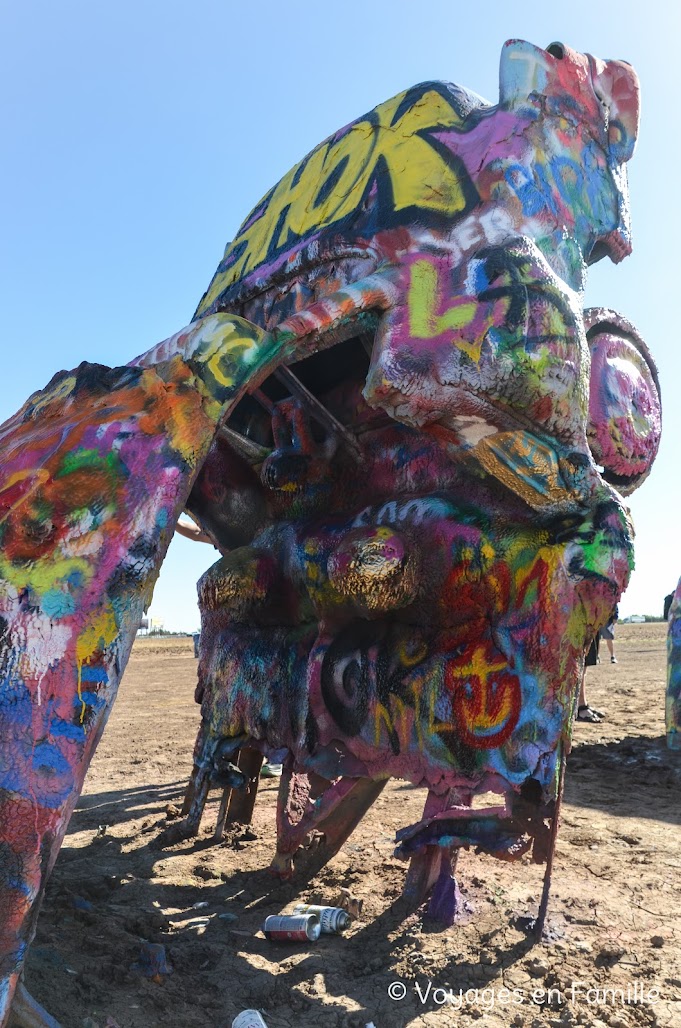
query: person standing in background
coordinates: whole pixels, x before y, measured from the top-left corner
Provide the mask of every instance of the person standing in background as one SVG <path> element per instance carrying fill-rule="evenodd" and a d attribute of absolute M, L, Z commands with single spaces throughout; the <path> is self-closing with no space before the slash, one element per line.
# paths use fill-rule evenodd
<path fill-rule="evenodd" d="M 593 639 L 586 653 L 584 669 L 581 682 L 576 715 L 576 720 L 597 724 L 601 723 L 605 717 L 604 713 L 591 707 L 586 698 L 585 688 L 586 672 L 588 667 L 595 666 L 599 661 L 599 654 L 600 632 Z"/>
<path fill-rule="evenodd" d="M 674 592 L 672 592 L 666 596 L 665 595 L 663 606 L 663 617 L 666 622 L 669 616 L 669 612 L 671 607 L 674 596 Z"/>
<path fill-rule="evenodd" d="M 618 608 L 616 606 L 608 623 L 601 631 L 601 638 L 605 640 L 610 656 L 610 662 L 614 664 L 618 662 L 614 651 L 614 638 L 615 626 L 618 619 Z"/>

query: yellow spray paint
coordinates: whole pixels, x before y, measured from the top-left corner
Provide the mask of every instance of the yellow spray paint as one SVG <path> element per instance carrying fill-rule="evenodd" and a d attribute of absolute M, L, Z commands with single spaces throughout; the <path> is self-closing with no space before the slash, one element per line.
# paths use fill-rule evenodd
<path fill-rule="evenodd" d="M 81 704 L 80 721 L 82 725 L 85 714 L 86 706 L 82 698 L 82 667 L 84 663 L 88 663 L 91 657 L 111 644 L 118 637 L 118 628 L 112 606 L 108 606 L 94 614 L 89 622 L 77 638 L 76 645 L 77 677 L 77 690 L 78 698 Z"/>
<path fill-rule="evenodd" d="M 421 210 L 450 216 L 465 211 L 469 201 L 462 175 L 429 140 L 424 132 L 460 128 L 463 122 L 451 105 L 435 90 L 429 90 L 400 112 L 406 96 L 404 92 L 379 106 L 369 115 L 353 124 L 341 138 L 332 138 L 319 146 L 284 177 L 261 203 L 262 211 L 256 216 L 251 215 L 228 248 L 226 255 L 243 250 L 227 271 L 217 273 L 197 313 L 203 313 L 224 289 L 249 273 L 277 251 L 290 248 L 291 237 L 303 237 L 341 220 L 356 211 L 373 183 L 380 165 L 386 168 L 395 212 L 415 207 Z"/>

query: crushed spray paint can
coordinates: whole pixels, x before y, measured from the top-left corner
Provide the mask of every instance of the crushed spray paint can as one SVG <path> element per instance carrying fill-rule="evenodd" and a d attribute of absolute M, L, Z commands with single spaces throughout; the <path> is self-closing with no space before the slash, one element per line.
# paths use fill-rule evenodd
<path fill-rule="evenodd" d="M 327 906 L 308 904 L 297 904 L 294 909 L 294 914 L 314 914 L 319 918 L 321 934 L 340 934 L 351 925 L 351 919 L 348 913 L 340 907 Z"/>
<path fill-rule="evenodd" d="M 285 915 L 281 916 L 273 915 L 267 917 L 263 926 L 263 932 L 268 940 L 285 942 L 294 941 L 316 941 L 319 937 L 321 930 L 319 917 L 311 912 L 299 915 Z"/>
<path fill-rule="evenodd" d="M 232 1028 L 268 1028 L 259 1011 L 252 1009 L 248 1009 L 239 1013 L 232 1023 Z"/>

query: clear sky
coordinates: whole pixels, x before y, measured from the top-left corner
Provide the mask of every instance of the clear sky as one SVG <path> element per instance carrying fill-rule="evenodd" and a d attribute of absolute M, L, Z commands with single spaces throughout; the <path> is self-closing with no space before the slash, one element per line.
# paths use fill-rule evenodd
<path fill-rule="evenodd" d="M 586 303 L 615 307 L 640 328 L 657 360 L 663 389 L 664 423 L 662 450 L 650 477 L 630 501 L 637 530 L 637 567 L 619 613 L 657 613 L 681 574 L 676 512 L 681 510 L 681 466 L 676 456 L 681 430 L 681 369 L 677 323 L 681 286 L 676 285 L 680 199 L 676 187 L 681 165 L 678 89 L 681 7 L 670 0 L 569 0 L 521 3 L 495 0 L 479 4 L 440 0 L 346 0 L 342 3 L 209 0 L 6 0 L 0 12 L 1 160 L 2 197 L 0 290 L 4 329 L 0 422 L 57 372 L 86 360 L 120 365 L 188 323 L 228 241 L 252 206 L 286 171 L 325 136 L 406 87 L 427 79 L 445 79 L 467 86 L 496 103 L 499 53 L 506 38 L 523 38 L 544 47 L 554 39 L 595 55 L 629 60 L 639 73 L 644 100 L 638 150 L 629 166 L 635 254 L 616 267 L 604 259 L 591 269 Z M 171 629 L 192 630 L 199 624 L 194 581 L 216 556 L 213 548 L 174 537 L 149 612 Z"/>

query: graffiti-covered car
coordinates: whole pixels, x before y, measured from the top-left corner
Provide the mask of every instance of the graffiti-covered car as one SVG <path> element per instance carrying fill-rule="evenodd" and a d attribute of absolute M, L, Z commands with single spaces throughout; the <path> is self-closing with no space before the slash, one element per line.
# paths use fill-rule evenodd
<path fill-rule="evenodd" d="M 557 43 L 545 49 L 512 40 L 502 50 L 499 103 L 492 106 L 461 87 L 429 82 L 408 90 L 331 136 L 274 186 L 238 230 L 189 327 L 120 368 L 87 364 L 58 374 L 0 428 L 0 668 L 0 1024 L 6 1025 L 43 893 L 178 517 L 187 508 L 226 555 L 200 582 L 203 627 L 198 690 L 203 712 L 188 822 L 195 824 L 211 780 L 247 784 L 245 754 L 284 758 L 275 868 L 284 875 L 310 827 L 325 835 L 327 857 L 340 844 L 392 774 L 428 789 L 424 819 L 399 833 L 399 853 L 412 860 L 408 891 L 420 898 L 437 878 L 435 912 L 450 920 L 457 903 L 450 862 L 460 845 L 473 845 L 507 859 L 534 845 L 536 859 L 544 859 L 585 642 L 608 617 L 632 568 L 632 532 L 621 496 L 643 481 L 659 439 L 659 398 L 654 367 L 640 336 L 606 318 L 604 359 L 590 361 L 598 341 L 583 318 L 582 295 L 587 265 L 606 255 L 618 262 L 631 248 L 626 169 L 638 133 L 638 82 L 629 64 L 581 55 Z M 477 810 L 476 796 L 492 791 L 499 803 Z M 20 987 L 13 1014 L 32 1007 Z"/>

